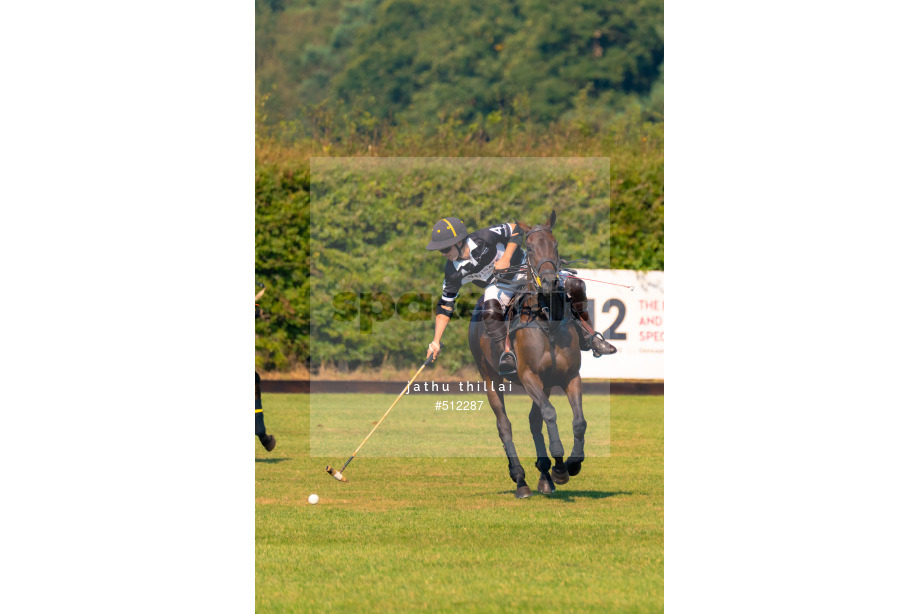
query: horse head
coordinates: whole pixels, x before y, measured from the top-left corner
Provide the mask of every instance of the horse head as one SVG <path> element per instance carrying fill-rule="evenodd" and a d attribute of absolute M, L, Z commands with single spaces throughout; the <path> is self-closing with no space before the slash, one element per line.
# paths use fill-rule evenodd
<path fill-rule="evenodd" d="M 525 234 L 524 246 L 526 250 L 528 275 L 532 282 L 542 294 L 549 294 L 554 290 L 558 275 L 559 264 L 558 243 L 552 233 L 556 220 L 556 214 L 554 210 L 544 224 L 532 226 L 516 221 Z"/>

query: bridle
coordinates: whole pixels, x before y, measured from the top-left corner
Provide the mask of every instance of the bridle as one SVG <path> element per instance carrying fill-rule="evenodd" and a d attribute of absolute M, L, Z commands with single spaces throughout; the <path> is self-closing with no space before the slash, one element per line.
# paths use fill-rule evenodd
<path fill-rule="evenodd" d="M 539 225 L 534 227 L 526 233 L 524 242 L 527 255 L 528 272 L 538 288 L 542 287 L 542 283 L 540 279 L 540 272 L 543 266 L 548 263 L 553 265 L 554 272 L 558 277 L 559 262 L 558 243 L 553 236 L 550 227 Z M 531 252 L 527 247 L 527 242 L 530 236 L 538 232 L 545 232 L 549 233 L 554 242 L 554 258 L 545 258 L 536 265 L 533 264 L 531 257 Z"/>

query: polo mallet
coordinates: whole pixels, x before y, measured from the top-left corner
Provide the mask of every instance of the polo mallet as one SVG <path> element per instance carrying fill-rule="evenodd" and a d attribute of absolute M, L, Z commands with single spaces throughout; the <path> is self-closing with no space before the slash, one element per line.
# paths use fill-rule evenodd
<path fill-rule="evenodd" d="M 339 481 L 344 482 L 348 481 L 343 474 L 344 470 L 355 457 L 358 452 L 391 411 L 396 404 L 409 389 L 411 385 L 426 366 L 427 366 L 434 360 L 434 355 L 428 357 L 409 382 L 405 388 L 376 424 L 369 434 L 365 438 L 351 456 L 346 461 L 340 470 L 336 470 L 332 467 L 327 465 L 325 471 Z M 444 344 L 439 344 L 442 348 Z"/>

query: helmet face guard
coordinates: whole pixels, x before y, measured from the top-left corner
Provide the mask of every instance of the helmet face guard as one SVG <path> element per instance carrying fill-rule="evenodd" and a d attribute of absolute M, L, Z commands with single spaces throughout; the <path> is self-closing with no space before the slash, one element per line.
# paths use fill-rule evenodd
<path fill-rule="evenodd" d="M 445 249 L 454 245 L 466 238 L 469 234 L 463 222 L 457 218 L 453 217 L 440 219 L 434 226 L 431 236 L 431 241 L 426 247 L 427 250 L 432 251 Z"/>

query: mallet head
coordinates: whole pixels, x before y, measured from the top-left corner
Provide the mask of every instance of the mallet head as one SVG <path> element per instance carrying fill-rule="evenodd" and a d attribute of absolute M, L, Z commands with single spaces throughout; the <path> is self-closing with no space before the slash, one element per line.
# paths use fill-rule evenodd
<path fill-rule="evenodd" d="M 348 481 L 340 470 L 336 470 L 332 467 L 327 465 L 325 469 L 326 472 L 336 479 L 342 482 L 346 482 Z"/>

